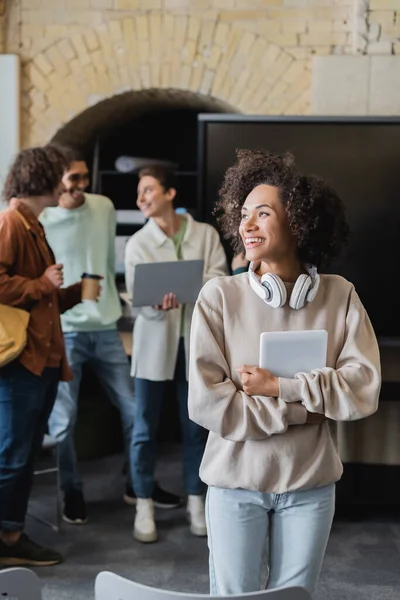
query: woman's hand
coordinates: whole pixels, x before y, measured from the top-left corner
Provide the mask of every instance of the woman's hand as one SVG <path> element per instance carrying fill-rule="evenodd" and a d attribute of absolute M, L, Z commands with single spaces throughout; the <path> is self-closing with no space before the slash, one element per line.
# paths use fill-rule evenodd
<path fill-rule="evenodd" d="M 277 397 L 279 396 L 279 378 L 275 376 L 267 370 L 254 366 L 244 365 L 235 370 L 240 373 L 243 390 L 247 395 L 252 396 L 260 395 L 264 396 Z"/>
<path fill-rule="evenodd" d="M 180 306 L 175 295 L 173 293 L 169 293 L 164 296 L 162 305 L 158 305 L 153 307 L 154 309 L 168 311 L 166 310 L 176 309 Z"/>

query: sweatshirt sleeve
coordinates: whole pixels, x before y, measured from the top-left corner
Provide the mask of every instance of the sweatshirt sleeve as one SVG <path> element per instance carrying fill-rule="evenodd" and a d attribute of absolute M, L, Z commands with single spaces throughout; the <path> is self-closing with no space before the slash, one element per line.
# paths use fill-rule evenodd
<path fill-rule="evenodd" d="M 203 301 L 198 301 L 194 309 L 191 331 L 188 405 L 190 419 L 207 429 L 230 441 L 239 442 L 250 440 L 262 440 L 272 435 L 284 433 L 289 425 L 304 424 L 308 413 L 300 403 L 288 404 L 281 399 L 260 396 L 250 397 L 237 387 L 229 376 L 230 370 L 224 352 L 225 345 L 222 319 L 218 313 Z"/>
<path fill-rule="evenodd" d="M 353 291 L 346 319 L 345 331 L 343 347 L 337 359 L 336 368 L 325 368 L 316 370 L 309 373 L 298 373 L 294 379 L 280 378 L 280 398 L 290 403 L 301 400 L 302 404 L 311 412 L 324 414 L 327 418 L 338 421 L 352 421 L 367 417 L 377 411 L 381 383 L 380 360 L 378 344 L 368 316 L 355 291 Z"/>

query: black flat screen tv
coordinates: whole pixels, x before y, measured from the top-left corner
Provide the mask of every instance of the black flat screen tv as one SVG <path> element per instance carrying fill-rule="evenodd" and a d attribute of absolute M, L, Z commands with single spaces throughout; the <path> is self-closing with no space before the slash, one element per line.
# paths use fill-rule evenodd
<path fill-rule="evenodd" d="M 292 151 L 302 171 L 320 175 L 335 188 L 345 203 L 351 233 L 350 244 L 329 271 L 342 275 L 352 282 L 369 314 L 376 333 L 382 343 L 400 344 L 400 297 L 396 291 L 398 284 L 397 278 L 400 271 L 400 118 L 259 117 L 235 115 L 203 114 L 198 116 L 199 138 L 199 205 L 203 208 L 202 220 L 214 223 L 212 212 L 225 171 L 235 160 L 235 150 L 241 148 L 262 148 L 275 152 Z"/>

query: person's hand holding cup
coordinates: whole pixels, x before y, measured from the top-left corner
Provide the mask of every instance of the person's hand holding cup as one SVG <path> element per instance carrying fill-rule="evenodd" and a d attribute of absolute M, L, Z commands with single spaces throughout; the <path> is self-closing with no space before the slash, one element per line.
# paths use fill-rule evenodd
<path fill-rule="evenodd" d="M 102 275 L 87 273 L 82 273 L 82 290 L 81 297 L 82 301 L 98 301 L 101 293 L 101 289 L 100 282 L 103 278 Z"/>

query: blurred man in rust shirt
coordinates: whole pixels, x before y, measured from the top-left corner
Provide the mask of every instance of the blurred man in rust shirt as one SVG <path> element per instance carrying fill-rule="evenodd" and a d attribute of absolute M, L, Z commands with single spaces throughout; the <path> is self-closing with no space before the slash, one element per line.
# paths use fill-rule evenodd
<path fill-rule="evenodd" d="M 0 303 L 27 310 L 30 314 L 26 347 L 16 360 L 0 368 L 0 565 L 54 565 L 62 560 L 61 555 L 54 551 L 43 548 L 30 540 L 23 532 L 28 500 L 32 482 L 34 458 L 40 450 L 48 419 L 55 400 L 59 380 L 69 380 L 71 373 L 66 359 L 59 315 L 81 301 L 81 283 L 62 289 L 63 279 L 62 265 L 56 264 L 38 217 L 45 207 L 57 206 L 63 188 L 61 181 L 66 164 L 63 154 L 55 147 L 25 149 L 15 159 L 5 183 L 3 197 L 10 209 L 0 213 Z"/>

